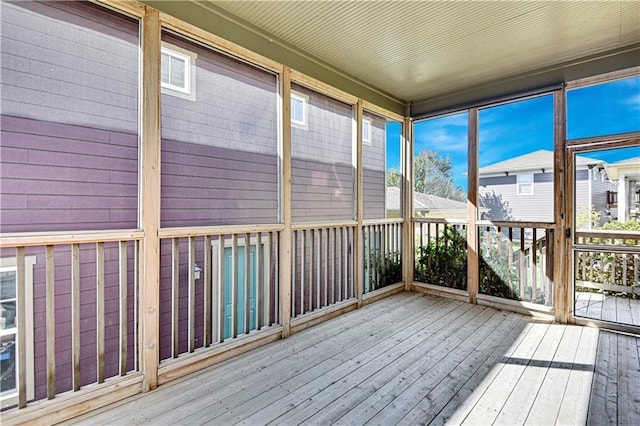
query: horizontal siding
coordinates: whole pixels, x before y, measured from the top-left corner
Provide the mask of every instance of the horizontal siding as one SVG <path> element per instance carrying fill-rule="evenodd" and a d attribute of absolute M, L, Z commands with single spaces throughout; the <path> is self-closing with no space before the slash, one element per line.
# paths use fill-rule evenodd
<path fill-rule="evenodd" d="M 139 38 L 138 22 L 127 17 L 119 16 L 105 9 L 82 2 L 2 2 L 1 10 L 3 31 L 1 55 L 2 65 L 2 114 L 48 121 L 71 123 L 76 125 L 135 133 L 137 129 Z"/>
<path fill-rule="evenodd" d="M 2 232 L 15 232 L 137 228 L 138 158 L 138 144 L 137 135 L 59 123 L 53 123 L 3 115 L 0 122 L 2 126 L 0 152 L 0 219 Z"/>
<path fill-rule="evenodd" d="M 553 179 L 546 176 L 537 179 L 538 174 L 534 174 L 534 190 L 532 195 L 517 195 L 516 176 L 508 176 L 481 178 L 479 183 L 480 207 L 491 209 L 481 217 L 491 220 L 506 220 L 552 222 L 553 218 L 554 193 L 553 188 Z M 552 175 L 550 172 L 543 175 Z"/>
<path fill-rule="evenodd" d="M 181 38 L 164 32 L 162 36 L 164 41 L 187 50 L 196 54 L 195 79 L 195 101 L 166 94 L 162 94 L 162 139 L 172 140 L 222 148 L 234 151 L 254 154 L 275 156 L 277 152 L 278 131 L 277 126 L 278 90 L 277 77 L 273 74 Z"/>

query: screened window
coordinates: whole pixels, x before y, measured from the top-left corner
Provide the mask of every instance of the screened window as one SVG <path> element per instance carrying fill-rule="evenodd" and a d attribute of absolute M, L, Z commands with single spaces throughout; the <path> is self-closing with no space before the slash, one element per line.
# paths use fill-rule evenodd
<path fill-rule="evenodd" d="M 291 120 L 292 124 L 304 127 L 308 126 L 307 125 L 308 107 L 308 97 L 300 93 L 292 92 L 291 95 Z"/>
<path fill-rule="evenodd" d="M 194 100 L 195 93 L 194 89 L 195 83 L 194 75 L 196 54 L 164 42 L 161 51 L 161 85 L 164 93 L 177 95 L 175 94 L 187 95 L 190 99 Z"/>
<path fill-rule="evenodd" d="M 362 140 L 364 145 L 367 145 L 372 146 L 371 129 L 372 123 L 371 119 L 365 118 L 364 117 L 362 124 Z"/>

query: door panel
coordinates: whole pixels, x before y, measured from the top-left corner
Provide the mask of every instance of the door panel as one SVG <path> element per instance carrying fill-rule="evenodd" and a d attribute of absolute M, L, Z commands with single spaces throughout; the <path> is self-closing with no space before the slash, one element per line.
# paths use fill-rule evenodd
<path fill-rule="evenodd" d="M 232 296 L 233 270 L 232 247 L 225 247 L 224 283 L 224 339 L 231 337 L 232 323 Z M 238 286 L 236 306 L 237 308 L 237 334 L 244 333 L 245 323 L 245 302 L 246 298 L 244 285 L 245 273 L 244 267 L 245 261 L 245 246 L 239 246 L 237 249 L 237 280 Z M 251 245 L 249 251 L 249 306 L 250 310 L 249 315 L 249 330 L 255 329 L 256 323 L 255 313 L 256 307 L 256 245 Z"/>

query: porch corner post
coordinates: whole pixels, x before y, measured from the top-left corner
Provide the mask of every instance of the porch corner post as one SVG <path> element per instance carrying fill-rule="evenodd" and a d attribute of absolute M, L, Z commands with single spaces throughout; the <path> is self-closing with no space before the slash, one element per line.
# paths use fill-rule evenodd
<path fill-rule="evenodd" d="M 571 184 L 568 171 L 569 163 L 565 158 L 566 113 L 564 87 L 554 92 L 554 208 L 554 235 L 553 242 L 554 246 L 553 271 L 553 300 L 556 321 L 563 323 L 568 323 L 572 303 L 571 296 L 570 274 L 568 268 L 569 259 L 571 255 L 570 246 L 565 233 L 567 228 L 568 216 L 572 218 L 572 190 L 569 189 Z"/>
<path fill-rule="evenodd" d="M 144 375 L 143 388 L 145 392 L 158 387 L 159 346 L 159 293 L 160 271 L 160 242 L 159 237 L 160 217 L 160 57 L 161 29 L 158 10 L 145 6 L 145 15 L 142 21 L 142 56 L 141 95 L 142 99 L 140 165 L 140 226 L 145 234 L 140 246 L 140 307 L 139 311 L 140 341 L 140 355 L 141 369 Z"/>
<path fill-rule="evenodd" d="M 356 180 L 355 185 L 356 211 L 355 217 L 357 222 L 354 243 L 354 249 L 355 289 L 357 301 L 357 307 L 360 308 L 363 302 L 364 286 L 364 255 L 363 210 L 364 206 L 363 193 L 363 182 L 364 174 L 363 170 L 364 166 L 363 162 L 362 139 L 363 102 L 360 98 L 356 105 L 356 135 L 355 166 L 356 170 L 355 177 Z"/>
<path fill-rule="evenodd" d="M 480 268 L 480 262 L 478 232 L 476 224 L 478 209 L 478 109 L 475 107 L 469 109 L 468 122 L 468 192 L 467 215 L 468 220 L 467 233 L 467 286 L 469 297 L 469 303 L 477 304 L 477 296 L 479 292 Z"/>
<path fill-rule="evenodd" d="M 403 136 L 402 147 L 403 153 L 401 161 L 402 161 L 403 178 L 402 193 L 403 235 L 402 254 L 403 276 L 405 287 L 405 291 L 410 291 L 412 287 L 414 279 L 414 252 L 413 209 L 413 130 L 412 121 L 408 114 L 409 110 L 403 124 Z"/>
<path fill-rule="evenodd" d="M 281 131 L 281 189 L 282 193 L 281 202 L 281 219 L 284 226 L 279 238 L 279 293 L 280 320 L 282 325 L 282 339 L 291 335 L 291 312 L 292 302 L 291 298 L 292 284 L 292 222 L 291 209 L 292 203 L 291 196 L 292 192 L 291 185 L 291 118 L 290 114 L 291 92 L 291 85 L 290 68 L 285 66 L 281 75 L 280 93 L 282 102 Z"/>

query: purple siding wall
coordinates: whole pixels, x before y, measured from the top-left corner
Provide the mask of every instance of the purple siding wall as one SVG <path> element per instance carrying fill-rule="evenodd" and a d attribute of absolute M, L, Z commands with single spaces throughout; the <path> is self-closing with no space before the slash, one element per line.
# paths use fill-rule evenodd
<path fill-rule="evenodd" d="M 363 217 L 365 220 L 370 219 L 378 219 L 385 218 L 385 204 L 386 184 L 385 180 L 386 158 L 386 120 L 379 116 L 371 114 L 365 114 L 364 117 L 371 120 L 371 145 L 363 145 L 363 163 L 364 167 L 363 186 L 363 198 L 364 206 Z"/>
<path fill-rule="evenodd" d="M 343 221 L 353 219 L 353 169 L 352 165 L 353 145 L 353 135 L 352 130 L 353 110 L 351 106 L 298 85 L 292 85 L 292 89 L 309 97 L 308 108 L 308 121 L 307 128 L 292 127 L 292 217 L 294 221 L 304 222 L 325 221 Z"/>

